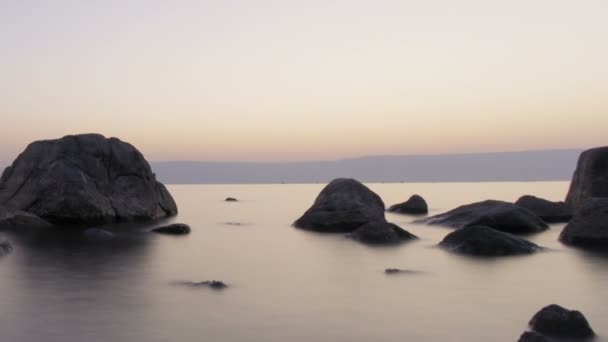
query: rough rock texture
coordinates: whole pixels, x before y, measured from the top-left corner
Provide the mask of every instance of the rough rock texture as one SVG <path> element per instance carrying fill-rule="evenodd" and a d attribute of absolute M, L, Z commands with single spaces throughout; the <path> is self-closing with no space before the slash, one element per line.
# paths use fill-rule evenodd
<path fill-rule="evenodd" d="M 104 222 L 146 220 L 151 220 L 177 214 L 176 204 L 164 186 L 156 180 L 147 162 L 139 151 L 131 145 L 113 137 L 109 139 L 97 134 L 84 135 L 67 136 L 60 139 L 33 142 L 5 171 L 0 179 L 0 205 L 4 205 L 11 210 L 17 209 L 32 213 L 51 222 L 80 224 Z"/>
<path fill-rule="evenodd" d="M 585 199 L 593 197 L 608 197 L 608 146 L 606 147 L 600 147 L 584 151 L 579 157 L 576 169 L 574 173 L 566 199 L 566 203 L 576 210 Z"/>
<path fill-rule="evenodd" d="M 584 200 L 575 213 L 573 217 L 561 232 L 559 239 L 563 243 L 585 247 L 604 247 L 608 246 L 608 198 L 589 198 Z"/>
<path fill-rule="evenodd" d="M 405 202 L 393 205 L 387 211 L 392 212 L 405 214 L 422 215 L 428 213 L 428 206 L 425 200 L 421 196 L 417 195 L 413 195 Z"/>
<path fill-rule="evenodd" d="M 363 225 L 370 222 L 379 221 L 385 221 L 384 213 L 385 207 L 381 198 L 361 183 L 353 179 L 338 178 L 332 181 L 320 192 L 311 208 L 308 209 L 299 219 L 294 222 L 294 226 L 304 229 L 325 232 L 351 232 Z"/>
<path fill-rule="evenodd" d="M 184 235 L 189 234 L 191 230 L 189 226 L 187 224 L 177 223 L 152 229 L 152 232 L 163 234 L 178 235 Z"/>
<path fill-rule="evenodd" d="M 12 245 L 7 241 L 5 240 L 0 240 L 0 257 L 4 256 L 10 253 L 13 249 Z"/>
<path fill-rule="evenodd" d="M 555 202 L 529 195 L 525 195 L 520 198 L 514 203 L 529 210 L 538 216 L 546 222 L 550 223 L 567 222 L 572 218 L 572 209 L 564 202 Z"/>
<path fill-rule="evenodd" d="M 347 236 L 358 241 L 366 244 L 379 245 L 387 245 L 396 244 L 414 239 L 418 239 L 417 237 L 396 225 L 385 221 L 374 221 L 361 226 L 351 233 L 347 234 Z"/>
<path fill-rule="evenodd" d="M 32 214 L 26 212 L 20 211 L 9 211 L 5 206 L 0 205 L 0 230 L 16 228 L 27 228 L 50 227 L 51 224 Z"/>
<path fill-rule="evenodd" d="M 447 235 L 439 244 L 439 246 L 446 249 L 457 253 L 482 256 L 501 256 L 525 254 L 530 254 L 540 250 L 540 247 L 533 243 L 519 237 L 484 226 L 468 226 L 457 230 Z"/>
<path fill-rule="evenodd" d="M 549 342 L 552 341 L 548 338 L 540 334 L 535 332 L 531 332 L 527 331 L 522 334 L 519 339 L 518 342 Z"/>
<path fill-rule="evenodd" d="M 548 229 L 548 225 L 539 217 L 525 208 L 507 202 L 492 200 L 486 200 L 486 201 L 465 205 L 444 213 L 419 220 L 418 222 L 437 225 L 443 225 L 458 228 L 473 225 L 484 225 L 501 231 L 515 234 L 539 232 Z"/>
<path fill-rule="evenodd" d="M 569 310 L 555 304 L 552 304 L 542 309 L 536 313 L 529 323 L 530 327 L 535 331 L 544 335 L 557 338 L 588 338 L 596 336 L 586 319 L 581 312 L 573 310 Z"/>

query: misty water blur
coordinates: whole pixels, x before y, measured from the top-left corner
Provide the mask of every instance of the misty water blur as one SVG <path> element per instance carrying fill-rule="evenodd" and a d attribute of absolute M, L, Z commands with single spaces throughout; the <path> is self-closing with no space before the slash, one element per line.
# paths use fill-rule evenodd
<path fill-rule="evenodd" d="M 420 237 L 418 241 L 390 248 L 367 247 L 338 235 L 319 234 L 296 229 L 290 226 L 311 204 L 323 185 L 304 185 L 173 185 L 168 187 L 178 203 L 180 214 L 167 222 L 183 222 L 191 225 L 192 233 L 187 236 L 164 236 L 146 233 L 151 226 L 125 226 L 109 227 L 117 237 L 95 242 L 73 231 L 58 230 L 16 234 L 2 233 L 15 247 L 13 252 L 0 260 L 0 336 L 3 341 L 329 341 L 516 341 L 534 313 L 547 304 L 554 303 L 583 311 L 602 342 L 608 334 L 608 256 L 566 247 L 556 241 L 563 224 L 552 225 L 550 230 L 527 238 L 550 249 L 532 256 L 483 259 L 454 255 L 434 247 L 451 229 L 413 224 L 414 217 L 387 213 L 387 218 Z M 526 183 L 468 183 L 368 184 L 388 205 L 403 201 L 416 192 L 426 198 L 433 214 L 464 204 L 489 198 L 514 201 L 522 194 L 532 194 L 554 200 L 564 199 L 568 182 L 530 182 Z M 225 281 L 230 287 L 222 291 L 175 285 L 181 281 L 215 280 Z M 411 274 L 385 275 L 384 269 L 393 267 L 419 271 Z M 240 202 L 224 202 L 225 197 L 236 197 Z"/>

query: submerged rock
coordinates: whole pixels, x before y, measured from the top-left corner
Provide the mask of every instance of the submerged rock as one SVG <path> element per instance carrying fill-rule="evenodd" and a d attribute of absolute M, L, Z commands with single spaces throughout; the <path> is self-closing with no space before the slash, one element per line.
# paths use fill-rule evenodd
<path fill-rule="evenodd" d="M 389 245 L 396 244 L 410 240 L 418 239 L 416 236 L 396 225 L 385 221 L 375 221 L 363 225 L 346 236 L 366 244 L 379 245 Z"/>
<path fill-rule="evenodd" d="M 177 282 L 178 285 L 182 285 L 194 287 L 208 287 L 213 289 L 220 290 L 224 289 L 228 287 L 228 285 L 221 281 L 213 280 L 209 280 L 211 281 L 205 281 L 197 282 L 189 281 Z"/>
<path fill-rule="evenodd" d="M 385 207 L 383 201 L 379 196 L 364 185 L 353 179 L 338 178 L 332 181 L 320 192 L 311 208 L 308 209 L 299 219 L 294 222 L 294 226 L 304 229 L 323 232 L 351 232 L 363 225 L 371 222 L 380 221 L 385 221 L 384 213 Z"/>
<path fill-rule="evenodd" d="M 579 157 L 576 169 L 574 173 L 566 199 L 566 203 L 574 209 L 576 209 L 582 204 L 585 199 L 595 197 L 608 197 L 608 146 L 604 147 L 600 147 L 584 151 Z"/>
<path fill-rule="evenodd" d="M 385 269 L 384 273 L 388 275 L 401 274 L 409 274 L 420 273 L 417 271 L 404 269 L 392 268 L 389 268 Z"/>
<path fill-rule="evenodd" d="M 477 225 L 488 226 L 497 230 L 514 234 L 539 232 L 548 229 L 548 225 L 538 216 L 526 209 L 514 204 L 506 202 L 493 200 L 487 200 L 485 201 L 461 206 L 448 212 L 422 219 L 417 221 L 418 222 L 436 225 L 443 225 L 456 228 L 461 228 L 466 226 Z"/>
<path fill-rule="evenodd" d="M 227 202 L 238 202 L 238 199 L 231 197 L 229 197 L 224 200 Z"/>
<path fill-rule="evenodd" d="M 0 230 L 16 228 L 32 228 L 49 227 L 53 225 L 35 215 L 22 211 L 9 211 L 5 206 L 0 205 Z"/>
<path fill-rule="evenodd" d="M 392 212 L 405 214 L 422 215 L 428 213 L 428 206 L 425 200 L 421 196 L 417 195 L 413 195 L 405 202 L 393 205 L 387 211 Z"/>
<path fill-rule="evenodd" d="M 566 244 L 575 245 L 585 247 L 604 247 L 608 246 L 608 198 L 589 198 L 584 200 L 572 218 L 562 231 L 559 237 L 560 241 Z"/>
<path fill-rule="evenodd" d="M 188 224 L 177 223 L 152 229 L 152 232 L 161 234 L 180 235 L 184 235 L 189 234 L 191 230 Z"/>
<path fill-rule="evenodd" d="M 529 323 L 530 327 L 535 331 L 544 335 L 557 338 L 592 338 L 595 334 L 587 320 L 581 312 L 574 310 L 569 310 L 558 305 L 552 304 L 542 309 L 532 317 Z"/>
<path fill-rule="evenodd" d="M 539 246 L 522 238 L 484 226 L 469 226 L 457 230 L 447 235 L 439 244 L 440 247 L 457 253 L 481 256 L 503 256 L 525 254 L 530 254 L 540 250 Z"/>
<path fill-rule="evenodd" d="M 519 342 L 550 342 L 551 340 L 544 336 L 538 333 L 534 332 L 526 331 L 520 337 L 518 341 Z"/>
<path fill-rule="evenodd" d="M 74 224 L 81 224 L 122 221 L 151 220 L 177 214 L 177 207 L 172 197 L 163 185 L 157 181 L 149 165 L 142 155 L 135 147 L 116 138 L 109 139 L 97 134 L 86 134 L 65 137 L 54 140 L 37 141 L 29 145 L 5 171 L 0 179 L 0 204 L 12 210 L 24 210 L 51 222 Z"/>
<path fill-rule="evenodd" d="M 555 202 L 529 195 L 525 195 L 520 198 L 514 203 L 529 210 L 538 216 L 546 222 L 550 223 L 567 222 L 572 218 L 572 209 L 564 202 Z"/>
<path fill-rule="evenodd" d="M 5 240 L 0 240 L 0 257 L 4 256 L 10 253 L 13 249 L 12 245 L 7 241 Z"/>

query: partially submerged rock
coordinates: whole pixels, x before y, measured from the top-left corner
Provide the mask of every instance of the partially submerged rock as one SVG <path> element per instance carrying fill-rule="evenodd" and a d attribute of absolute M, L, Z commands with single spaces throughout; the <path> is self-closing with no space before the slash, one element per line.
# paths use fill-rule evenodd
<path fill-rule="evenodd" d="M 299 219 L 294 222 L 294 226 L 304 229 L 322 232 L 351 232 L 368 223 L 378 221 L 385 221 L 384 213 L 385 207 L 383 201 L 379 196 L 364 185 L 353 179 L 338 178 L 332 181 L 320 192 L 311 208 L 308 209 Z"/>
<path fill-rule="evenodd" d="M 0 230 L 16 228 L 32 228 L 49 227 L 53 225 L 35 215 L 25 212 L 17 210 L 18 211 L 9 211 L 5 206 L 0 205 Z"/>
<path fill-rule="evenodd" d="M 229 197 L 224 200 L 227 202 L 238 202 L 238 199 L 231 197 Z"/>
<path fill-rule="evenodd" d="M 572 209 L 564 202 L 555 202 L 529 195 L 525 195 L 520 198 L 514 203 L 529 210 L 538 216 L 546 222 L 550 223 L 567 222 L 572 218 Z"/>
<path fill-rule="evenodd" d="M 428 206 L 425 200 L 421 196 L 417 195 L 413 195 L 405 202 L 393 205 L 387 209 L 390 212 L 400 213 L 403 214 L 422 215 L 428 213 Z"/>
<path fill-rule="evenodd" d="M 447 235 L 439 244 L 439 246 L 450 251 L 463 254 L 482 256 L 502 256 L 526 254 L 530 254 L 540 250 L 539 246 L 522 238 L 484 226 L 469 226 L 457 230 Z"/>
<path fill-rule="evenodd" d="M 538 333 L 534 332 L 526 331 L 520 337 L 518 341 L 519 342 L 550 342 L 551 340 L 544 336 Z"/>
<path fill-rule="evenodd" d="M 608 146 L 604 147 L 600 147 L 584 151 L 579 157 L 576 169 L 574 173 L 566 199 L 566 203 L 574 209 L 576 209 L 582 204 L 585 199 L 595 197 L 608 197 Z"/>
<path fill-rule="evenodd" d="M 221 281 L 213 280 L 209 280 L 211 281 L 203 281 L 197 282 L 189 281 L 177 282 L 178 285 L 182 285 L 194 287 L 206 287 L 217 290 L 221 290 L 226 288 L 229 286 L 228 285 Z"/>
<path fill-rule="evenodd" d="M 13 249 L 12 245 L 7 241 L 5 240 L 0 240 L 0 257 L 4 256 L 10 253 Z"/>
<path fill-rule="evenodd" d="M 152 233 L 153 232 L 161 234 L 178 235 L 184 235 L 189 234 L 191 230 L 189 226 L 189 225 L 181 223 L 175 223 L 177 224 L 173 224 L 152 229 Z"/>
<path fill-rule="evenodd" d="M 569 310 L 558 305 L 552 304 L 542 309 L 532 317 L 529 323 L 530 327 L 535 331 L 546 336 L 557 338 L 575 338 L 579 339 L 590 338 L 595 335 L 587 320 L 581 312 L 574 310 Z"/>
<path fill-rule="evenodd" d="M 54 140 L 37 141 L 29 145 L 5 171 L 0 179 L 0 204 L 12 210 L 22 210 L 36 215 L 46 220 L 57 223 L 83 224 L 121 221 L 152 220 L 177 214 L 177 208 L 173 199 L 164 186 L 158 182 L 148 163 L 135 147 L 116 138 L 107 139 L 99 134 L 86 134 L 65 137 Z"/>
<path fill-rule="evenodd" d="M 531 233 L 543 231 L 548 229 L 548 225 L 538 216 L 526 209 L 514 204 L 506 202 L 493 200 L 488 200 L 461 206 L 448 212 L 422 219 L 416 222 L 420 222 L 435 225 L 442 225 L 457 228 L 461 228 L 466 226 L 479 225 L 487 226 L 505 232 L 516 234 Z"/>
<path fill-rule="evenodd" d="M 403 274 L 411 274 L 418 273 L 420 272 L 412 270 L 404 269 L 392 268 L 388 268 L 386 269 L 385 269 L 384 273 L 388 275 Z"/>
<path fill-rule="evenodd" d="M 392 245 L 401 243 L 409 240 L 418 239 L 416 236 L 396 225 L 385 221 L 375 221 L 363 225 L 346 236 L 366 244 L 377 245 Z"/>
<path fill-rule="evenodd" d="M 562 231 L 559 237 L 560 241 L 566 244 L 575 245 L 585 247 L 608 247 L 608 198 L 589 198 L 584 200 L 572 218 Z"/>

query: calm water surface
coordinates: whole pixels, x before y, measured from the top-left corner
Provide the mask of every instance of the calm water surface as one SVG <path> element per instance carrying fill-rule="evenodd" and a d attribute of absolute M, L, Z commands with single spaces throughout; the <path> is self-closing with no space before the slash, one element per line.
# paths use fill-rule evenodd
<path fill-rule="evenodd" d="M 168 187 L 179 205 L 180 215 L 170 221 L 189 223 L 194 231 L 186 237 L 160 236 L 143 232 L 147 227 L 113 227 L 118 237 L 110 241 L 92 242 L 73 232 L 30 232 L 18 235 L 3 233 L 15 247 L 14 252 L 0 260 L 0 341 L 11 341 L 398 341 L 516 341 L 534 313 L 547 304 L 554 303 L 581 310 L 599 335 L 598 341 L 608 341 L 608 256 L 562 246 L 556 239 L 564 224 L 552 225 L 550 230 L 528 238 L 550 250 L 532 256 L 486 259 L 457 256 L 434 247 L 451 229 L 413 224 L 410 216 L 387 214 L 387 218 L 419 236 L 421 240 L 396 247 L 370 248 L 337 235 L 323 235 L 295 229 L 290 226 L 311 204 L 323 185 L 187 185 Z M 416 192 L 426 198 L 434 214 L 468 203 L 489 198 L 512 201 L 524 194 L 532 194 L 554 200 L 564 199 L 568 182 L 540 182 L 536 183 L 444 183 L 422 184 L 368 184 L 388 205 L 403 201 Z M 221 279 L 232 286 L 223 291 L 174 285 L 175 281 L 199 281 Z M 405 268 L 421 272 L 407 275 L 384 275 L 383 270 L 390 267 Z M 238 203 L 223 202 L 229 196 L 240 198 Z"/>

